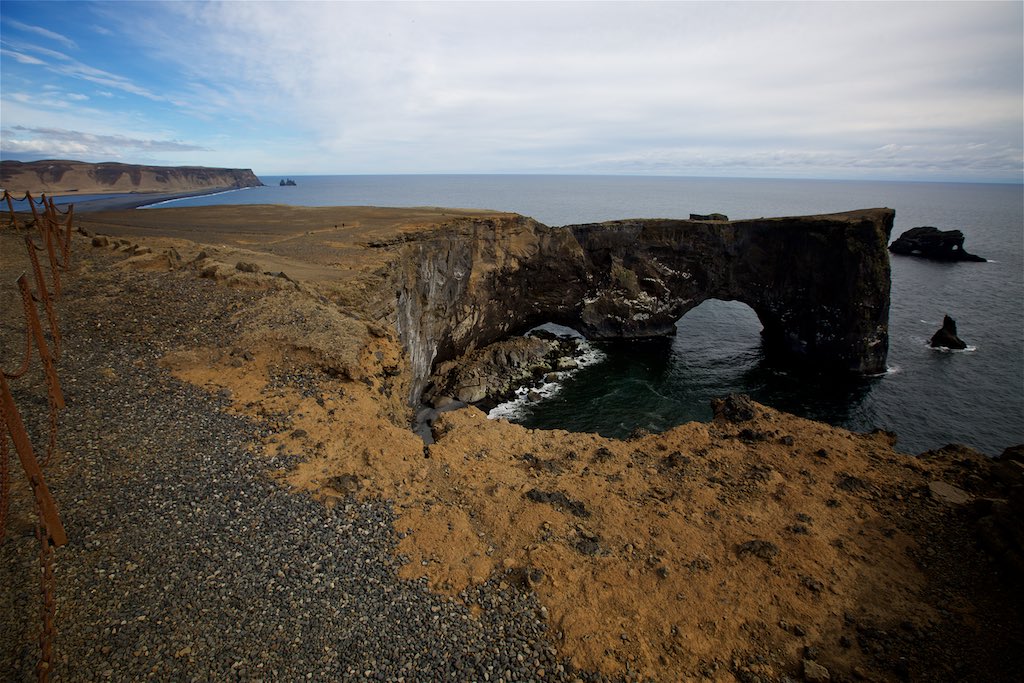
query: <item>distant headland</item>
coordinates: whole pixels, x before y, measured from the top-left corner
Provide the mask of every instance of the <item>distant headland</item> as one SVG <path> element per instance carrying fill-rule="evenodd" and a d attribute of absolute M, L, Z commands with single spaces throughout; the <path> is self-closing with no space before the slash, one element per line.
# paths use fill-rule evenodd
<path fill-rule="evenodd" d="M 197 166 L 181 166 L 175 167 L 136 165 L 111 162 L 96 163 L 68 160 L 48 160 L 25 162 L 4 160 L 0 164 L 0 185 L 14 192 L 23 192 L 59 194 L 84 194 L 134 192 L 170 192 L 255 187 L 264 185 L 251 169 L 212 168 Z"/>

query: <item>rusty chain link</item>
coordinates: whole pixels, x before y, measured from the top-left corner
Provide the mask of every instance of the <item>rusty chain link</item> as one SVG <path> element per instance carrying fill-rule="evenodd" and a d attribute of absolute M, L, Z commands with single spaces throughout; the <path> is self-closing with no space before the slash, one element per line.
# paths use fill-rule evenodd
<path fill-rule="evenodd" d="M 10 479 L 8 434 L 7 421 L 2 402 L 0 402 L 0 544 L 4 541 L 6 534 L 6 522 L 10 501 Z"/>
<path fill-rule="evenodd" d="M 1 371 L 6 378 L 15 379 L 23 376 L 28 369 L 30 364 L 32 347 L 31 344 L 31 330 L 27 315 L 25 317 L 25 351 L 21 365 L 18 370 L 11 372 Z M 24 311 L 24 301 L 23 303 L 23 313 Z"/>
<path fill-rule="evenodd" d="M 57 448 L 57 416 L 59 409 L 57 398 L 55 393 L 55 389 L 51 384 L 48 377 L 47 385 L 49 417 L 49 435 L 46 456 L 42 459 L 41 466 L 45 467 L 48 466 Z"/>

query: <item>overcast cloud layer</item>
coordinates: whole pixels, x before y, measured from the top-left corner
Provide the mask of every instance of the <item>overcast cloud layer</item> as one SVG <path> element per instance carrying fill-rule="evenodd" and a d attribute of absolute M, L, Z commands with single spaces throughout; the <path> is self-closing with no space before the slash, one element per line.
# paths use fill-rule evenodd
<path fill-rule="evenodd" d="M 51 158 L 250 167 L 260 173 L 597 173 L 1000 181 L 1022 182 L 1024 174 L 1024 16 L 1022 3 L 480 3 L 30 3 L 3 2 L 1 18 L 3 158 Z"/>

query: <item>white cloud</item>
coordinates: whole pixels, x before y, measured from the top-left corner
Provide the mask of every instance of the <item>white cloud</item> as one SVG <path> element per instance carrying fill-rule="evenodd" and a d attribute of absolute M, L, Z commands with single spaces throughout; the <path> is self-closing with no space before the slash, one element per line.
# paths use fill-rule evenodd
<path fill-rule="evenodd" d="M 57 158 L 77 158 L 86 160 L 131 158 L 140 154 L 192 152 L 210 151 L 205 147 L 173 140 L 142 139 L 121 135 L 100 135 L 74 130 L 38 127 L 12 126 L 0 129 L 0 146 L 6 154 L 19 154 Z"/>
<path fill-rule="evenodd" d="M 45 62 L 29 55 L 9 49 L 0 49 L 0 55 L 10 57 L 22 64 L 33 65 L 44 65 Z"/>
<path fill-rule="evenodd" d="M 43 47 L 30 54 L 52 60 L 56 72 L 181 110 L 236 137 L 222 146 L 234 150 L 283 149 L 306 169 L 281 159 L 274 167 L 326 172 L 544 171 L 689 173 L 713 168 L 735 172 L 920 172 L 959 165 L 969 174 L 1019 174 L 1024 122 L 1022 5 L 1012 3 L 261 3 L 172 3 L 147 6 L 145 13 L 104 4 L 95 8 L 100 23 L 121 41 L 135 41 L 140 58 L 175 77 L 165 89 L 88 65 Z M 287 136 L 290 147 L 270 139 Z"/>
<path fill-rule="evenodd" d="M 20 31 L 33 33 L 59 43 L 68 48 L 75 49 L 78 47 L 75 41 L 61 34 L 42 27 L 23 23 L 13 19 L 5 18 L 3 22 Z"/>

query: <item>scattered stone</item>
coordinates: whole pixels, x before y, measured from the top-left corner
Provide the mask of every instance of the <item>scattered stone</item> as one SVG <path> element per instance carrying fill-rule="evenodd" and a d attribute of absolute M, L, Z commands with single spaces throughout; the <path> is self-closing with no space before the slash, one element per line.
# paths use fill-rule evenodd
<path fill-rule="evenodd" d="M 745 428 L 739 432 L 738 437 L 741 441 L 748 443 L 754 443 L 767 440 L 770 436 L 763 432 L 746 428 Z"/>
<path fill-rule="evenodd" d="M 557 507 L 563 508 L 571 514 L 575 516 L 585 518 L 591 515 L 582 502 L 572 500 L 566 496 L 566 494 L 560 491 L 547 492 L 534 488 L 529 491 L 525 494 L 527 499 L 537 503 L 545 503 Z"/>
<path fill-rule="evenodd" d="M 855 476 L 844 473 L 840 473 L 837 481 L 835 485 L 838 489 L 849 492 L 856 492 L 864 490 L 866 486 L 865 482 L 861 479 Z"/>
<path fill-rule="evenodd" d="M 1007 447 L 996 459 L 1000 461 L 1015 461 L 1024 463 L 1024 444 L 1020 444 L 1013 446 Z"/>
<path fill-rule="evenodd" d="M 822 592 L 824 585 L 819 581 L 811 577 L 803 576 L 800 579 L 802 585 L 812 592 L 817 594 Z"/>
<path fill-rule="evenodd" d="M 562 465 L 554 459 L 547 459 L 539 458 L 532 453 L 525 453 L 522 457 L 530 469 L 536 470 L 552 474 L 557 474 L 563 471 Z"/>
<path fill-rule="evenodd" d="M 330 477 L 326 481 L 327 486 L 343 494 L 354 494 L 362 488 L 362 484 L 359 477 L 353 474 L 343 474 Z"/>
<path fill-rule="evenodd" d="M 737 545 L 736 552 L 738 556 L 749 555 L 753 555 L 767 562 L 772 561 L 779 553 L 779 547 L 772 542 L 760 539 L 753 539 Z"/>
<path fill-rule="evenodd" d="M 824 683 L 831 680 L 830 674 L 827 668 L 821 665 L 812 660 L 806 659 L 803 662 L 803 670 L 804 680 L 810 683 Z"/>
<path fill-rule="evenodd" d="M 756 411 L 753 401 L 746 394 L 734 394 L 721 399 L 712 399 L 711 404 L 715 419 L 736 423 L 748 421 L 755 417 Z"/>
<path fill-rule="evenodd" d="M 929 493 L 932 498 L 938 501 L 951 505 L 962 505 L 972 501 L 972 496 L 962 489 L 942 481 L 930 481 L 928 487 Z"/>

